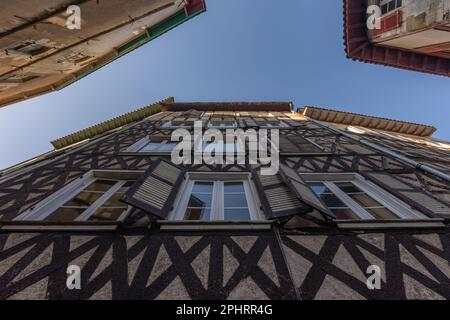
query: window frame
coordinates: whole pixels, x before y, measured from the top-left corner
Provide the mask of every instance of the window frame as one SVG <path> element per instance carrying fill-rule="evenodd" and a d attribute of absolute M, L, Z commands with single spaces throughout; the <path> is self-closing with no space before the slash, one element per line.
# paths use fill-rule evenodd
<path fill-rule="evenodd" d="M 169 129 L 175 129 L 179 128 L 190 129 L 194 128 L 194 122 L 197 121 L 202 121 L 200 120 L 166 120 L 166 122 L 161 125 L 162 128 Z M 179 121 L 185 123 L 182 125 L 173 125 L 173 121 Z M 186 125 L 187 122 L 192 122 L 192 124 L 188 124 Z"/>
<path fill-rule="evenodd" d="M 198 222 L 215 223 L 220 222 L 224 223 L 235 222 L 245 222 L 249 223 L 266 221 L 263 214 L 260 209 L 261 205 L 254 186 L 251 181 L 251 177 L 250 173 L 214 173 L 214 177 L 211 179 L 211 172 L 188 172 L 177 197 L 174 203 L 174 208 L 170 213 L 168 217 L 168 221 L 187 222 Z M 184 219 L 186 211 L 193 187 L 196 181 L 207 182 L 213 182 L 213 188 L 210 219 L 205 221 L 201 220 L 188 220 Z M 225 207 L 224 200 L 224 182 L 243 182 L 244 190 L 250 217 L 250 220 L 224 220 L 224 213 Z"/>
<path fill-rule="evenodd" d="M 68 225 L 80 223 L 97 224 L 104 224 L 119 223 L 125 220 L 132 208 L 129 206 L 124 211 L 116 220 L 104 222 L 92 221 L 88 220 L 97 209 L 103 204 L 128 181 L 136 179 L 144 172 L 140 171 L 127 171 L 105 170 L 92 170 L 87 173 L 78 179 L 70 183 L 43 200 L 33 207 L 27 210 L 13 219 L 14 222 L 31 223 L 49 223 L 59 225 Z M 84 210 L 82 214 L 72 221 L 50 222 L 45 219 L 53 213 L 97 180 L 118 180 L 114 185 L 92 204 Z M 126 178 L 128 175 L 129 179 Z"/>
<path fill-rule="evenodd" d="M 317 148 L 319 152 L 282 152 L 281 150 L 282 144 L 280 139 L 279 140 L 279 145 L 278 147 L 274 146 L 275 150 L 279 153 L 279 155 L 291 156 L 302 155 L 323 155 L 334 154 L 331 152 L 327 152 L 325 148 L 307 137 L 304 137 L 300 135 L 300 139 L 301 138 L 306 142 Z M 283 136 L 283 137 L 284 138 L 289 140 L 289 136 Z M 270 144 L 273 145 L 273 143 L 269 137 Z M 282 135 L 280 133 L 280 137 L 281 139 Z M 292 141 L 289 142 L 293 143 Z"/>
<path fill-rule="evenodd" d="M 168 143 L 179 143 L 175 141 L 171 141 L 171 137 L 169 136 L 165 137 L 159 141 L 152 141 L 152 137 L 156 137 L 151 135 L 143 138 L 138 141 L 134 144 L 129 147 L 126 151 L 128 153 L 149 154 L 171 154 L 171 153 L 173 149 L 169 151 L 163 150 L 162 152 L 161 149 Z M 155 143 L 159 143 L 160 144 L 157 150 L 151 151 L 140 151 L 152 142 Z"/>
<path fill-rule="evenodd" d="M 221 141 L 223 142 L 223 152 L 214 151 L 215 156 L 228 156 L 232 155 L 237 156 L 245 156 L 246 154 L 246 145 L 241 143 L 238 139 L 236 139 L 230 144 L 225 141 Z M 208 151 L 205 149 L 210 146 L 208 145 L 214 145 L 219 143 L 217 142 L 209 142 L 203 141 L 202 148 L 202 152 L 193 151 L 195 155 L 198 155 L 203 154 Z M 231 145 L 233 149 L 232 151 L 228 150 L 227 151 L 227 146 L 229 146 Z M 240 151 L 239 149 L 243 150 L 244 151 Z"/>
<path fill-rule="evenodd" d="M 385 221 L 400 220 L 404 221 L 409 220 L 430 220 L 429 216 L 414 209 L 404 202 L 393 195 L 389 192 L 369 181 L 357 173 L 338 173 L 324 174 L 306 173 L 301 175 L 308 183 L 313 182 L 321 182 L 332 191 L 333 194 L 357 215 L 360 219 L 336 219 L 336 221 Z M 384 207 L 391 211 L 398 218 L 386 220 L 378 219 L 372 215 L 337 186 L 334 184 L 338 182 L 351 182 L 369 196 L 378 202 Z"/>
<path fill-rule="evenodd" d="M 384 16 L 388 15 L 397 10 L 398 10 L 403 7 L 404 3 L 403 5 L 404 0 L 380 0 L 379 2 L 379 6 L 382 12 L 382 16 Z M 389 5 L 391 2 L 395 2 L 394 7 L 393 9 L 389 9 Z M 386 6 L 386 12 L 383 12 L 383 7 Z"/>
<path fill-rule="evenodd" d="M 278 122 L 279 124 L 279 126 L 267 125 L 259 125 L 258 127 L 261 129 L 285 129 L 290 128 L 290 125 L 281 120 L 276 119 L 274 120 L 264 120 L 262 121 L 269 122 Z"/>
<path fill-rule="evenodd" d="M 207 126 L 208 128 L 223 129 L 234 129 L 238 128 L 238 125 L 236 120 L 234 119 L 232 120 L 221 120 L 224 121 L 233 122 L 233 124 L 231 125 L 227 125 L 223 123 L 219 125 L 214 125 L 210 122 L 220 122 L 220 120 L 209 120 Z"/>

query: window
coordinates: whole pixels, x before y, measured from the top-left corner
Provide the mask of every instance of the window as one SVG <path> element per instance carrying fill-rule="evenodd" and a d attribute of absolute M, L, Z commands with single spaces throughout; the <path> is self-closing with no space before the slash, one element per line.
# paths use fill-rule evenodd
<path fill-rule="evenodd" d="M 139 141 L 135 144 L 128 148 L 127 152 L 150 153 L 170 153 L 174 149 L 178 142 L 172 142 L 170 136 L 151 136 L 144 138 Z"/>
<path fill-rule="evenodd" d="M 251 220 L 246 194 L 243 181 L 237 181 L 233 182 L 223 182 L 224 204 L 224 220 L 231 221 L 242 221 Z"/>
<path fill-rule="evenodd" d="M 170 120 L 166 122 L 162 125 L 162 127 L 167 128 L 188 128 L 186 129 L 193 128 L 194 126 L 194 120 L 178 120 L 174 119 L 176 120 Z"/>
<path fill-rule="evenodd" d="M 97 177 L 95 173 L 90 173 L 78 181 L 74 182 L 36 206 L 36 208 L 28 211 L 18 217 L 17 220 L 34 221 L 42 221 L 63 223 L 84 221 L 97 222 L 112 222 L 122 220 L 125 216 L 129 206 L 119 200 L 134 182 L 134 177 L 116 179 L 113 177 Z M 107 173 L 113 176 L 113 173 Z"/>
<path fill-rule="evenodd" d="M 258 121 L 258 124 L 260 128 L 282 128 L 287 126 L 287 125 L 280 121 L 276 120 L 270 120 L 268 121 Z"/>
<path fill-rule="evenodd" d="M 279 139 L 279 145 L 280 153 L 289 154 L 318 154 L 326 152 L 318 145 L 310 140 L 299 135 L 284 135 L 280 134 Z"/>
<path fill-rule="evenodd" d="M 209 221 L 241 221 L 262 220 L 256 208 L 258 208 L 254 194 L 253 186 L 250 183 L 248 174 L 234 174 L 214 173 L 214 178 L 211 178 L 211 173 L 190 173 L 188 178 L 176 201 L 175 208 L 169 217 L 174 220 Z"/>
<path fill-rule="evenodd" d="M 213 119 L 211 119 L 208 124 L 208 127 L 211 128 L 224 128 L 222 129 L 231 128 L 236 128 L 237 126 L 235 121 L 233 120 L 225 120 L 217 119 L 219 120 Z"/>
<path fill-rule="evenodd" d="M 165 140 L 164 141 L 158 142 L 154 142 L 150 141 L 139 150 L 139 152 L 171 152 L 173 149 L 177 144 L 177 142 L 172 142 Z"/>
<path fill-rule="evenodd" d="M 29 56 L 35 56 L 43 53 L 51 49 L 49 48 L 51 47 L 47 47 L 40 44 L 34 41 L 25 41 L 17 45 L 7 49 L 8 54 L 10 55 Z"/>
<path fill-rule="evenodd" d="M 356 174 L 331 174 L 325 175 L 307 174 L 303 176 L 317 196 L 321 199 L 336 216 L 337 219 L 348 220 L 362 219 L 367 220 L 375 219 L 380 220 L 407 219 L 425 219 L 426 217 L 398 199 Z"/>
<path fill-rule="evenodd" d="M 402 0 L 381 0 L 380 3 L 382 14 L 386 14 L 399 8 L 402 6 Z"/>
<path fill-rule="evenodd" d="M 232 153 L 236 154 L 238 151 L 236 142 L 231 143 L 223 142 L 223 152 L 226 153 Z M 203 147 L 203 152 L 208 152 L 212 153 L 216 152 L 221 153 L 217 151 L 217 149 L 219 144 L 214 142 L 204 142 Z"/>

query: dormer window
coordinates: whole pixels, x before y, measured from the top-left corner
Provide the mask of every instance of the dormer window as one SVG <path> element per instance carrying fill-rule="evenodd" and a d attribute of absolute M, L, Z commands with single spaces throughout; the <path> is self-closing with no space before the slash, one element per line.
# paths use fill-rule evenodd
<path fill-rule="evenodd" d="M 162 125 L 162 127 L 167 128 L 184 128 L 189 129 L 194 127 L 194 121 L 190 120 L 169 120 Z"/>
<path fill-rule="evenodd" d="M 258 122 L 260 128 L 279 128 L 286 127 L 286 126 L 283 122 L 276 120 L 271 120 L 269 121 L 262 121 Z"/>
<path fill-rule="evenodd" d="M 171 140 L 171 136 L 162 135 L 158 136 L 157 134 L 153 136 L 148 136 L 140 140 L 136 143 L 129 147 L 126 152 L 141 153 L 170 153 L 175 147 L 178 143 Z"/>
<path fill-rule="evenodd" d="M 209 128 L 213 128 L 224 129 L 230 128 L 232 129 L 237 127 L 236 121 L 232 120 L 215 120 L 213 119 L 209 121 L 208 126 Z"/>

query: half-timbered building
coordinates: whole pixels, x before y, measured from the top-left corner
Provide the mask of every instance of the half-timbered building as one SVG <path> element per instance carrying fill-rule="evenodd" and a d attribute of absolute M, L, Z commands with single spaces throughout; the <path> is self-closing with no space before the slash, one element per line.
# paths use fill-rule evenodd
<path fill-rule="evenodd" d="M 54 151 L 2 171 L 0 178 L 0 299 L 374 299 L 450 299 L 450 235 L 447 222 L 450 217 L 450 144 L 432 137 L 436 129 L 431 126 L 313 107 L 296 108 L 290 102 L 175 103 L 172 97 L 53 141 Z M 213 164 L 209 163 L 173 164 L 171 154 L 178 142 L 171 139 L 173 131 L 181 128 L 190 132 L 199 120 L 208 129 L 278 130 L 279 136 L 276 152 L 279 157 L 279 169 L 276 175 L 261 175 L 260 164 L 238 163 Z M 81 289 L 67 287 L 68 266 L 78 266 L 81 271 Z M 375 265 L 380 272 L 380 286 L 371 287 L 367 282 Z M 235 150 L 235 142 L 225 144 Z"/>

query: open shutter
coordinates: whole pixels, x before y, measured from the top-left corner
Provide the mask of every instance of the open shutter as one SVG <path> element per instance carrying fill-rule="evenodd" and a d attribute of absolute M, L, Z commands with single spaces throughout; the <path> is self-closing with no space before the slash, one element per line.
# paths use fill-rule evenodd
<path fill-rule="evenodd" d="M 161 219 L 167 219 L 169 212 L 170 212 L 178 190 L 184 177 L 186 170 L 180 167 L 166 161 L 167 160 L 160 159 L 153 164 L 132 186 L 123 196 L 122 201 L 157 217 Z"/>
<path fill-rule="evenodd" d="M 281 176 L 285 182 L 291 189 L 300 200 L 314 208 L 323 214 L 331 218 L 336 218 L 329 208 L 320 200 L 309 186 L 300 176 L 295 170 L 281 163 L 279 169 Z"/>
<path fill-rule="evenodd" d="M 362 172 L 361 174 L 373 182 L 402 200 L 414 208 L 426 214 L 439 217 L 450 218 L 450 207 L 443 202 L 438 200 L 427 194 L 421 189 L 412 186 L 400 180 L 390 173 L 382 172 Z"/>
<path fill-rule="evenodd" d="M 253 170 L 252 175 L 253 181 L 255 185 L 265 214 L 268 220 L 277 219 L 310 212 L 311 208 L 306 205 L 301 203 L 284 182 L 280 175 L 261 175 L 260 170 Z"/>

